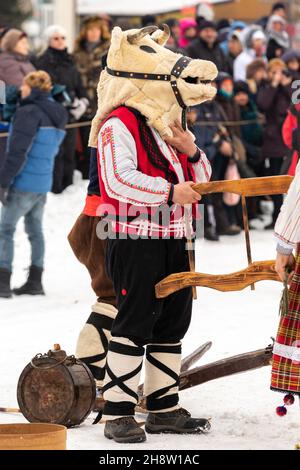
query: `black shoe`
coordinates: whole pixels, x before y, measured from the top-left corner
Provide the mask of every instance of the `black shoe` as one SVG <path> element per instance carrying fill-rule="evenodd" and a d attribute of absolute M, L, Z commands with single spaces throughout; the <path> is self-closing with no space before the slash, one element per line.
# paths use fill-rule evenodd
<path fill-rule="evenodd" d="M 113 420 L 107 421 L 105 425 L 104 434 L 106 438 L 111 439 L 118 443 L 140 443 L 146 441 L 146 435 L 144 431 L 138 424 L 133 417 L 123 417 Z"/>
<path fill-rule="evenodd" d="M 162 433 L 185 434 L 198 434 L 207 432 L 211 429 L 210 421 L 206 419 L 200 418 L 192 418 L 190 413 L 186 410 L 182 408 L 171 412 L 159 413 L 149 413 L 146 421 L 145 428 L 147 433 L 155 434 Z"/>
<path fill-rule="evenodd" d="M 12 297 L 12 291 L 10 287 L 11 274 L 13 274 L 11 272 L 3 268 L 0 268 L 0 298 L 4 298 L 8 299 Z"/>
<path fill-rule="evenodd" d="M 219 241 L 219 237 L 214 228 L 213 227 L 209 227 L 204 230 L 204 237 L 206 240 L 213 241 Z"/>
<path fill-rule="evenodd" d="M 233 224 L 218 232 L 218 234 L 222 236 L 222 235 L 231 236 L 239 235 L 240 234 L 242 230 L 241 229 L 238 225 Z"/>
<path fill-rule="evenodd" d="M 13 289 L 13 293 L 18 296 L 25 295 L 45 295 L 41 280 L 42 278 L 43 269 L 35 266 L 31 266 L 29 271 L 29 275 L 27 281 L 24 285 L 19 288 Z"/>

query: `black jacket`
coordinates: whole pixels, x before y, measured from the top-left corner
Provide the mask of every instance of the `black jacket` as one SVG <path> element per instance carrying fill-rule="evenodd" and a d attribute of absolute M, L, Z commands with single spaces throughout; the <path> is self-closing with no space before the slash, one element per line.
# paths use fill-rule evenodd
<path fill-rule="evenodd" d="M 284 143 L 282 135 L 282 126 L 287 115 L 288 109 L 291 103 L 291 97 L 292 91 L 290 86 L 284 86 L 280 85 L 276 88 L 272 86 L 269 82 L 264 82 L 260 88 L 258 93 L 257 100 L 258 108 L 265 114 L 266 120 L 266 124 L 263 137 L 263 147 L 262 152 L 264 158 L 280 158 L 285 157 L 288 153 L 288 149 Z"/>
<path fill-rule="evenodd" d="M 83 86 L 80 74 L 76 67 L 72 56 L 66 50 L 60 51 L 50 47 L 33 62 L 37 70 L 45 70 L 51 77 L 53 84 L 65 85 L 66 89 L 72 100 L 76 97 L 79 98 L 87 98 L 87 93 Z"/>
<path fill-rule="evenodd" d="M 91 195 L 96 195 L 100 196 L 100 187 L 98 171 L 97 153 L 97 149 L 95 148 L 90 148 L 90 160 L 89 177 L 88 194 Z"/>
<path fill-rule="evenodd" d="M 187 47 L 186 52 L 188 56 L 192 58 L 197 59 L 212 61 L 217 67 L 219 71 L 230 73 L 230 66 L 228 60 L 218 42 L 216 42 L 212 48 L 208 47 L 207 43 L 200 38 L 197 38 Z"/>

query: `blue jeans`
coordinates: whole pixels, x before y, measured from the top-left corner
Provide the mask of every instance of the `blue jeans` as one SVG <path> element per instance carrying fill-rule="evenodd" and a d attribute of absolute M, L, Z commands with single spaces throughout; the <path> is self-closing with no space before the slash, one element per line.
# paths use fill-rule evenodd
<path fill-rule="evenodd" d="M 20 191 L 14 188 L 10 188 L 8 196 L 8 201 L 6 205 L 2 206 L 0 220 L 0 267 L 12 271 L 12 266 L 14 254 L 14 235 L 18 221 L 24 216 L 25 230 L 28 236 L 29 241 L 31 245 L 31 265 L 38 267 L 43 268 L 44 263 L 45 243 L 42 228 L 42 221 L 47 195 Z"/>

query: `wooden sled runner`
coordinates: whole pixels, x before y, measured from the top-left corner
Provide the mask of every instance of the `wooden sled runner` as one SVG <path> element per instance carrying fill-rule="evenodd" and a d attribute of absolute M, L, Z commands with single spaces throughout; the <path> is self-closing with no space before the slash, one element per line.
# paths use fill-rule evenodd
<path fill-rule="evenodd" d="M 202 366 L 191 368 L 212 346 L 212 342 L 207 342 L 182 361 L 179 387 L 180 391 L 220 378 L 233 375 L 247 371 L 257 369 L 269 365 L 272 358 L 272 345 L 269 345 L 267 348 L 234 356 L 229 358 L 224 359 Z M 143 395 L 143 386 L 140 386 L 139 391 L 140 399 L 135 411 L 142 413 L 146 413 L 146 407 L 145 398 Z M 104 403 L 103 397 L 99 396 L 96 400 L 94 411 L 99 411 L 103 409 Z"/>

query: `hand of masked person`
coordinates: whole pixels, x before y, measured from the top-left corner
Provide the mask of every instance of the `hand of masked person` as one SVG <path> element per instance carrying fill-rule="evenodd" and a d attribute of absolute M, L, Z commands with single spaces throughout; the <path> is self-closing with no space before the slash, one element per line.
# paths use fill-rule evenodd
<path fill-rule="evenodd" d="M 169 137 L 165 138 L 166 142 L 173 147 L 178 151 L 185 154 L 189 157 L 193 157 L 197 151 L 197 146 L 196 146 L 194 137 L 190 131 L 185 131 L 182 127 L 178 120 L 174 124 L 170 126 L 173 133 L 173 137 Z"/>
<path fill-rule="evenodd" d="M 190 182 L 186 182 L 178 184 L 174 186 L 174 191 L 172 201 L 173 203 L 178 204 L 182 206 L 195 203 L 200 201 L 202 196 L 192 189 L 192 188 L 195 184 L 194 182 L 188 181 Z"/>
<path fill-rule="evenodd" d="M 83 116 L 87 109 L 89 104 L 89 102 L 87 98 L 80 98 L 82 99 L 75 98 L 73 102 L 73 105 L 71 109 L 70 108 L 70 113 L 77 122 L 82 116 Z"/>
<path fill-rule="evenodd" d="M 4 205 L 6 205 L 8 197 L 8 192 L 7 188 L 4 188 L 0 187 L 0 202 Z"/>

